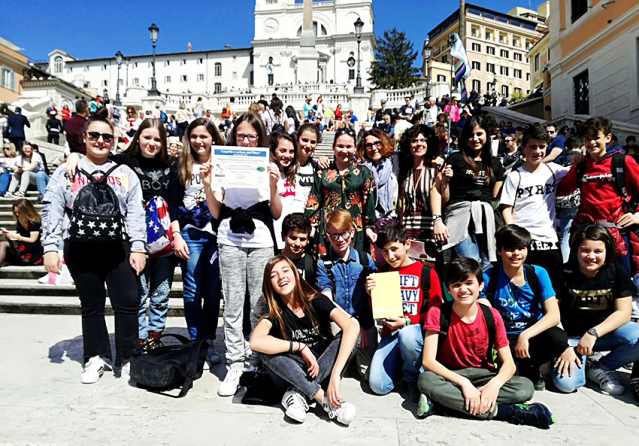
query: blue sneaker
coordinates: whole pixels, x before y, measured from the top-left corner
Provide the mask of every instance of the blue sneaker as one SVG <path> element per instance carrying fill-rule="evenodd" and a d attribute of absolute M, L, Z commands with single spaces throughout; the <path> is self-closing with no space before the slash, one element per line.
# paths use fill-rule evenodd
<path fill-rule="evenodd" d="M 496 418 L 506 421 L 513 424 L 521 424 L 543 428 L 547 428 L 555 422 L 555 417 L 547 406 L 541 403 L 533 403 L 531 404 L 519 404 L 499 405 Z"/>
<path fill-rule="evenodd" d="M 435 410 L 434 405 L 426 395 L 420 394 L 417 407 L 416 416 L 421 419 L 426 418 L 434 414 Z"/>

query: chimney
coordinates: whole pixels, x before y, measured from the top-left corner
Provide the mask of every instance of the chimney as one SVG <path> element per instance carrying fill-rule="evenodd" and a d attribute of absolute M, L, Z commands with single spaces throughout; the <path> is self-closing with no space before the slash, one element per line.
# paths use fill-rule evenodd
<path fill-rule="evenodd" d="M 192 52 L 192 45 L 189 41 L 187 48 L 187 52 L 190 52 L 188 53 Z"/>
<path fill-rule="evenodd" d="M 230 50 L 231 48 L 231 46 L 229 45 L 225 45 L 224 49 L 226 50 Z"/>

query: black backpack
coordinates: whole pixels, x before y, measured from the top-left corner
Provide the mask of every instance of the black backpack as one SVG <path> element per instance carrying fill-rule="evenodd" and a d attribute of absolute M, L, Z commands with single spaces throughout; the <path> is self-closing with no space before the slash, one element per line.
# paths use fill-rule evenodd
<path fill-rule="evenodd" d="M 493 365 L 496 370 L 499 366 L 497 359 L 497 353 L 494 346 L 496 331 L 495 321 L 490 307 L 480 303 L 479 305 L 480 309 L 484 316 L 488 334 L 488 346 L 486 356 L 488 363 Z M 442 303 L 440 315 L 440 327 L 438 341 L 438 349 L 441 347 L 446 337 L 447 337 L 453 310 L 453 305 L 454 301 L 450 301 Z"/>
<path fill-rule="evenodd" d="M 271 110 L 269 110 L 270 115 L 273 121 L 273 124 L 269 133 L 270 134 L 277 132 L 285 132 L 285 128 L 282 122 L 281 123 L 282 115 L 280 115 L 280 121 L 278 122 L 273 114 Z"/>
<path fill-rule="evenodd" d="M 533 266 L 528 264 L 524 264 L 525 276 L 528 284 L 533 292 L 535 300 L 540 303 L 543 301 L 538 278 Z M 492 267 L 489 277 L 489 282 L 485 291 L 485 295 L 488 301 L 492 303 L 495 295 L 500 268 L 498 265 Z"/>
<path fill-rule="evenodd" d="M 68 232 L 70 241 L 117 241 L 123 239 L 124 220 L 121 212 L 118 198 L 113 188 L 108 185 L 107 180 L 109 175 L 120 166 L 115 165 L 104 173 L 100 179 L 96 179 L 93 175 L 80 168 L 78 172 L 88 178 L 89 183 L 80 190 L 73 203 L 73 207 L 70 211 L 70 222 Z"/>

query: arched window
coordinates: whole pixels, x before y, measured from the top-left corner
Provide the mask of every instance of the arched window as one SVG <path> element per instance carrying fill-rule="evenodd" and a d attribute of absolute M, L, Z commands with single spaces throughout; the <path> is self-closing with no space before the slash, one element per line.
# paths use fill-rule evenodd
<path fill-rule="evenodd" d="M 219 94 L 217 93 L 221 93 L 222 88 L 222 84 L 220 83 L 215 83 L 214 86 L 214 93 Z"/>
<path fill-rule="evenodd" d="M 63 60 L 61 56 L 57 56 L 54 60 L 54 72 L 57 73 L 62 73 L 63 69 Z"/>
<path fill-rule="evenodd" d="M 220 62 L 216 62 L 214 66 L 215 74 L 215 76 L 222 76 L 222 65 Z"/>
<path fill-rule="evenodd" d="M 318 25 L 318 22 L 314 21 L 313 24 L 313 29 L 315 36 L 318 36 L 318 27 L 319 25 L 319 32 L 320 32 L 319 36 L 327 36 L 327 31 L 324 25 L 320 24 Z M 301 35 L 302 30 L 303 26 L 300 26 L 297 32 L 297 37 L 300 37 Z"/>

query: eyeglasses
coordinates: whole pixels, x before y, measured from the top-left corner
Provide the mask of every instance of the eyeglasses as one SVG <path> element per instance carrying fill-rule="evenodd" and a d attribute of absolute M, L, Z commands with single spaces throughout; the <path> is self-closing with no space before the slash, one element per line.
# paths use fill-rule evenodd
<path fill-rule="evenodd" d="M 553 134 L 557 132 L 554 130 L 548 130 L 547 133 L 549 134 Z"/>
<path fill-rule="evenodd" d="M 506 143 L 514 141 L 512 140 L 514 139 L 507 138 L 504 140 Z"/>
<path fill-rule="evenodd" d="M 243 141 L 247 138 L 250 142 L 254 142 L 258 140 L 258 135 L 250 134 L 238 134 L 240 133 L 236 134 L 236 140 L 239 141 Z"/>
<path fill-rule="evenodd" d="M 349 239 L 352 233 L 353 232 L 349 231 L 348 232 L 333 234 L 327 233 L 328 236 L 331 240 L 336 241 L 342 239 L 345 241 Z"/>
<path fill-rule="evenodd" d="M 90 141 L 98 141 L 102 136 L 103 141 L 106 143 L 110 143 L 114 140 L 114 135 L 112 134 L 107 133 L 91 132 L 87 132 L 87 135 Z"/>
<path fill-rule="evenodd" d="M 366 143 L 365 145 L 365 149 L 370 149 L 374 148 L 381 149 L 382 147 L 382 142 L 378 140 L 378 141 L 371 143 Z"/>
<path fill-rule="evenodd" d="M 354 138 L 356 137 L 356 133 L 354 129 L 350 128 L 339 128 L 335 134 L 335 139 L 345 134 L 350 136 Z"/>

